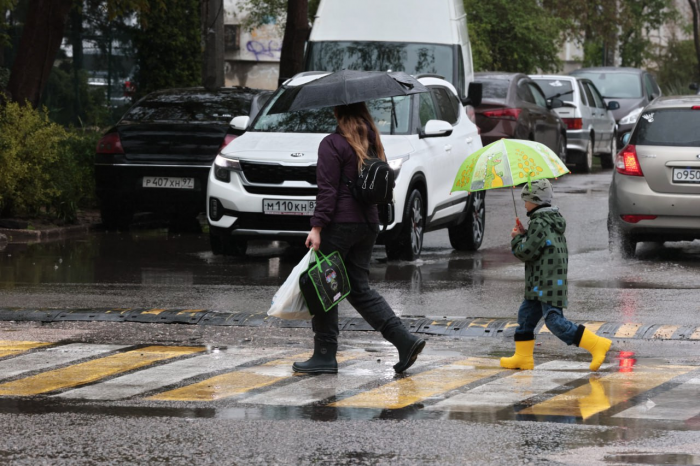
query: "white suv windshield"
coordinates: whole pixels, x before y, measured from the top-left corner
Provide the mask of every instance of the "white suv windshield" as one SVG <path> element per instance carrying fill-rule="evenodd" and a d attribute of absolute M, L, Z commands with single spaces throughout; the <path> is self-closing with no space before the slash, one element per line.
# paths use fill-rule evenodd
<path fill-rule="evenodd" d="M 337 124 L 331 107 L 283 113 L 269 113 L 275 102 L 286 90 L 274 96 L 266 106 L 264 110 L 255 121 L 252 131 L 269 132 L 300 133 L 334 133 Z M 381 134 L 409 134 L 411 100 L 409 96 L 373 100 L 367 103 L 371 115 Z M 394 110 L 393 126 L 392 124 L 392 105 Z"/>
<path fill-rule="evenodd" d="M 577 72 L 572 74 L 578 77 L 590 79 L 602 95 L 606 98 L 642 98 L 642 86 L 639 74 L 618 72 L 609 73 L 603 72 Z"/>

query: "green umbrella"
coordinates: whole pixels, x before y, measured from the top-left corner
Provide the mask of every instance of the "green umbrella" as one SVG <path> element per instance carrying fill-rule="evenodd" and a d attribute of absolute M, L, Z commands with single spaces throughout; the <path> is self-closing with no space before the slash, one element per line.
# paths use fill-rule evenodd
<path fill-rule="evenodd" d="M 570 172 L 558 156 L 546 146 L 537 142 L 514 139 L 502 139 L 488 145 L 469 155 L 460 167 L 450 192 L 459 191 L 471 192 L 506 187 L 512 187 L 539 179 L 550 178 L 557 178 Z M 514 208 L 515 199 L 513 195 Z"/>

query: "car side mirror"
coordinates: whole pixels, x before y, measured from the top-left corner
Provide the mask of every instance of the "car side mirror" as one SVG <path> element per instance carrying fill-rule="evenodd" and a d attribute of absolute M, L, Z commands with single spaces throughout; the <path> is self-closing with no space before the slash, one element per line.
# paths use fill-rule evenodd
<path fill-rule="evenodd" d="M 629 142 L 631 138 L 631 132 L 630 132 L 623 134 L 622 140 L 623 146 L 626 146 Z"/>
<path fill-rule="evenodd" d="M 449 122 L 441 120 L 429 120 L 426 124 L 423 130 L 419 133 L 419 138 L 441 137 L 445 137 L 451 135 L 453 131 L 453 126 Z"/>
<path fill-rule="evenodd" d="M 620 106 L 619 102 L 615 101 L 611 101 L 607 103 L 607 109 L 611 111 L 617 110 L 621 107 Z"/>
<path fill-rule="evenodd" d="M 473 107 L 477 107 L 481 104 L 482 100 L 483 91 L 483 87 L 482 83 L 478 82 L 470 82 L 468 89 L 468 95 L 462 99 L 462 104 L 465 106 L 470 105 Z"/>
<path fill-rule="evenodd" d="M 230 125 L 233 129 L 241 131 L 245 131 L 247 129 L 250 122 L 250 117 L 248 116 L 236 116 L 238 117 L 234 117 L 230 122 Z"/>
<path fill-rule="evenodd" d="M 565 106 L 564 101 L 558 98 L 552 98 L 548 103 L 550 109 L 554 109 L 561 108 Z"/>
<path fill-rule="evenodd" d="M 700 85 L 699 87 L 698 83 L 692 83 L 689 85 L 689 89 L 691 90 L 698 91 L 700 89 Z"/>

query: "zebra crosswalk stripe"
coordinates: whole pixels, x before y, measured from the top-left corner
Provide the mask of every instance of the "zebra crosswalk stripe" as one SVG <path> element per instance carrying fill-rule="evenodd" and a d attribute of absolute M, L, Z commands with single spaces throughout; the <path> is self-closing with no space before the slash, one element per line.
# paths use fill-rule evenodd
<path fill-rule="evenodd" d="M 8 378 L 35 371 L 40 371 L 53 367 L 71 363 L 81 359 L 85 359 L 97 356 L 101 354 L 120 350 L 126 347 L 119 345 L 100 345 L 75 343 L 48 348 L 40 352 L 36 352 L 28 354 L 23 354 L 11 359 L 0 361 L 0 378 Z"/>
<path fill-rule="evenodd" d="M 635 406 L 613 416 L 617 418 L 649 419 L 670 420 L 685 421 L 694 417 L 700 414 L 700 377 L 696 377 L 676 387 L 671 389 Z"/>
<path fill-rule="evenodd" d="M 603 376 L 597 375 L 591 375 L 588 383 L 519 412 L 520 415 L 581 417 L 585 420 L 616 405 L 654 388 L 676 377 L 698 368 L 690 366 L 674 366 L 670 365 L 661 367 L 657 370 L 638 367 L 636 372 L 620 372 Z M 624 386 L 624 390 L 620 390 L 619 386 Z"/>
<path fill-rule="evenodd" d="M 50 371 L 13 381 L 0 384 L 0 396 L 27 396 L 41 394 L 91 383 L 110 376 L 147 366 L 156 362 L 183 356 L 202 351 L 204 348 L 151 346 L 109 356 Z"/>
<path fill-rule="evenodd" d="M 499 366 L 499 362 L 493 359 L 477 358 L 470 358 L 456 362 L 425 372 L 398 380 L 369 391 L 355 395 L 329 405 L 335 407 L 371 408 L 386 409 L 399 409 L 414 404 L 427 398 L 441 394 L 497 374 L 503 371 Z"/>
<path fill-rule="evenodd" d="M 268 386 L 294 376 L 291 365 L 295 361 L 304 360 L 310 357 L 312 353 L 306 352 L 300 354 L 276 360 L 260 365 L 216 376 L 194 384 L 161 393 L 147 398 L 151 400 L 172 401 L 212 401 L 244 394 L 252 390 Z M 364 352 L 354 351 L 352 352 L 341 352 L 336 356 L 339 363 L 359 357 Z"/>
<path fill-rule="evenodd" d="M 109 400 L 117 400 L 131 397 L 167 386 L 176 384 L 184 380 L 206 374 L 229 370 L 255 360 L 280 354 L 282 350 L 265 350 L 246 348 L 231 348 L 222 351 L 206 354 L 183 360 L 175 361 L 169 364 L 150 368 L 134 373 L 125 375 L 93 385 L 71 390 L 55 396 L 68 399 Z"/>
<path fill-rule="evenodd" d="M 23 353 L 32 349 L 39 348 L 45 346 L 51 345 L 51 343 L 42 342 L 26 341 L 14 341 L 0 340 L 0 358 L 11 356 L 15 356 L 19 354 Z"/>

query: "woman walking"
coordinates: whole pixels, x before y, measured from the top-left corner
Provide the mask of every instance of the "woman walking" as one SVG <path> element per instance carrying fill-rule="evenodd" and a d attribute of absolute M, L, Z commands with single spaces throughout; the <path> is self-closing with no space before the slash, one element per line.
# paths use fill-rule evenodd
<path fill-rule="evenodd" d="M 394 367 L 396 373 L 401 373 L 412 365 L 425 345 L 425 341 L 409 333 L 383 297 L 369 287 L 369 269 L 371 254 L 379 232 L 378 207 L 361 203 L 353 197 L 349 187 L 340 181 L 343 174 L 349 180 L 356 180 L 360 169 L 373 153 L 382 160 L 386 160 L 379 133 L 364 102 L 335 107 L 334 112 L 338 125 L 336 132 L 324 138 L 319 147 L 317 167 L 317 179 L 318 191 L 314 215 L 311 219 L 312 229 L 306 240 L 306 245 L 327 255 L 337 250 L 343 258 L 351 287 L 348 301 L 369 324 L 398 349 L 399 361 Z M 338 306 L 328 312 L 313 315 L 312 328 L 314 332 L 314 354 L 308 361 L 293 363 L 293 371 L 305 373 L 337 373 Z"/>

